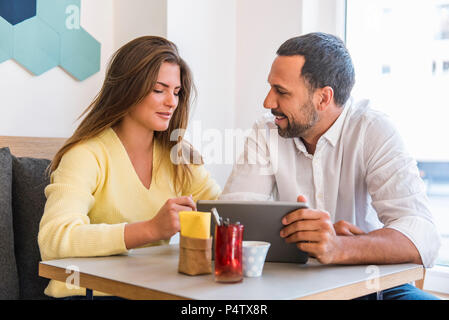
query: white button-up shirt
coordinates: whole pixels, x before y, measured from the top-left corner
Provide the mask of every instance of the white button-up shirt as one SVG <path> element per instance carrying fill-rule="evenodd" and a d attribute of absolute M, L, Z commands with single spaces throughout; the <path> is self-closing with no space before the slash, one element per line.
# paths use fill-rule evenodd
<path fill-rule="evenodd" d="M 370 108 L 369 100 L 365 100 L 355 103 L 351 97 L 345 105 L 343 111 L 331 127 L 319 138 L 314 155 L 308 153 L 300 138 L 280 138 L 272 114 L 268 113 L 255 123 L 250 134 L 245 141 L 245 150 L 236 163 L 220 198 L 227 200 L 259 200 L 296 201 L 298 195 L 304 195 L 310 207 L 329 212 L 333 222 L 344 220 L 356 225 L 366 232 L 385 227 L 396 229 L 410 239 L 419 251 L 425 267 L 431 267 L 436 259 L 440 245 L 440 239 L 430 211 L 424 183 L 420 177 L 416 162 L 406 150 L 400 136 L 394 126 L 386 115 Z"/>

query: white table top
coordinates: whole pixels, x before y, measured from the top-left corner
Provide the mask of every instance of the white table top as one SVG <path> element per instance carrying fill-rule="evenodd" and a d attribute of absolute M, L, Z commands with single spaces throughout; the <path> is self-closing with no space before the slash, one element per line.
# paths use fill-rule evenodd
<path fill-rule="evenodd" d="M 312 258 L 306 265 L 283 263 L 265 263 L 262 277 L 256 278 L 244 278 L 243 282 L 230 284 L 216 283 L 212 275 L 189 276 L 178 273 L 178 259 L 179 253 L 178 244 L 136 249 L 124 255 L 88 258 L 73 258 L 40 262 L 42 264 L 65 269 L 70 266 L 76 266 L 80 273 L 117 281 L 190 299 L 235 300 L 246 299 L 251 300 L 296 299 L 363 282 L 364 286 L 373 285 L 373 275 L 379 278 L 422 267 L 414 264 L 382 265 L 370 267 L 363 265 L 344 266 L 328 265 L 322 265 Z"/>

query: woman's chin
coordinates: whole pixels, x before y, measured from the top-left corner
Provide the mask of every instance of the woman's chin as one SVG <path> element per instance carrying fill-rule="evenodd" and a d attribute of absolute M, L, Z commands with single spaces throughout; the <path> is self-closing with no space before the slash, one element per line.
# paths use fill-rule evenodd
<path fill-rule="evenodd" d="M 169 126 L 169 122 L 165 122 L 167 123 L 160 123 L 154 124 L 153 129 L 153 131 L 165 131 L 167 130 Z"/>

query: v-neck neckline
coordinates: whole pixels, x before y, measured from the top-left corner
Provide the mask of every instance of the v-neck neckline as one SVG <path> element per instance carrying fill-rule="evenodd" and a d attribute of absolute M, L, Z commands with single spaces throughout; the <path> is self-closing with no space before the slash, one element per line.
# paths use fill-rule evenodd
<path fill-rule="evenodd" d="M 124 145 L 112 127 L 108 129 L 111 130 L 113 135 L 116 140 L 117 138 L 118 143 L 120 146 L 121 151 L 129 166 L 134 175 L 135 179 L 140 186 L 144 191 L 148 192 L 153 188 L 155 171 L 154 170 L 154 166 L 157 155 L 156 149 L 156 141 L 153 136 L 152 155 L 152 168 L 151 179 L 149 188 L 146 187 L 140 178 L 134 166 Z"/>

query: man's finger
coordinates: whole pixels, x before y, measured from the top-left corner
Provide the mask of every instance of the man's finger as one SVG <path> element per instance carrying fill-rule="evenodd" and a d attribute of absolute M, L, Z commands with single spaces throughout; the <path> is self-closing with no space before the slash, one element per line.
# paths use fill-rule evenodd
<path fill-rule="evenodd" d="M 298 242 L 296 245 L 299 249 L 312 255 L 315 257 L 317 256 L 318 248 L 319 244 L 316 242 Z"/>
<path fill-rule="evenodd" d="M 297 202 L 302 202 L 306 203 L 307 201 L 305 196 L 301 195 L 300 194 L 297 198 Z"/>
<path fill-rule="evenodd" d="M 292 234 L 284 240 L 288 243 L 296 243 L 302 241 L 314 242 L 318 242 L 322 241 L 322 237 L 321 233 L 314 231 L 300 231 Z"/>
<path fill-rule="evenodd" d="M 287 237 L 292 234 L 299 231 L 313 231 L 320 230 L 321 226 L 321 221 L 319 220 L 301 220 L 292 223 L 283 228 L 282 229 L 280 233 L 281 237 Z"/>
<path fill-rule="evenodd" d="M 357 235 L 361 235 L 366 233 L 363 230 L 356 226 L 352 224 L 349 225 L 349 230 L 352 234 Z"/>
<path fill-rule="evenodd" d="M 289 213 L 283 217 L 282 222 L 285 225 L 291 224 L 292 222 L 300 220 L 312 219 L 320 219 L 325 217 L 327 213 L 311 209 L 299 209 Z"/>

